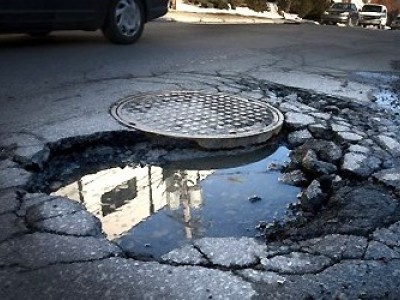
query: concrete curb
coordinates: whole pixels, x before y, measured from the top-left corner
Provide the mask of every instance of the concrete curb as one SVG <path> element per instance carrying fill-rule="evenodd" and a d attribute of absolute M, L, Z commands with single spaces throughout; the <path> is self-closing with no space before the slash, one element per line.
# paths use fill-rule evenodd
<path fill-rule="evenodd" d="M 302 20 L 283 19 L 274 19 L 257 17 L 253 17 L 220 13 L 196 13 L 184 12 L 170 11 L 163 17 L 159 19 L 160 21 L 173 22 L 187 23 L 196 24 L 299 24 L 303 23 Z"/>

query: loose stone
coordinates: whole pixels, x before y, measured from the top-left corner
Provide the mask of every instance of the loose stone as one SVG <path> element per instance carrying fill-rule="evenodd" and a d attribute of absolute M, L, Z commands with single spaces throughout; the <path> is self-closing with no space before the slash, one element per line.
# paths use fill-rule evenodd
<path fill-rule="evenodd" d="M 352 145 L 348 148 L 349 152 L 353 152 L 366 154 L 370 152 L 369 148 L 367 148 L 367 147 L 356 144 Z"/>
<path fill-rule="evenodd" d="M 341 132 L 346 132 L 350 131 L 350 128 L 347 126 L 345 126 L 333 123 L 332 125 L 331 123 L 331 127 L 333 131 L 338 133 Z"/>
<path fill-rule="evenodd" d="M 300 170 L 295 170 L 288 173 L 283 173 L 278 179 L 284 183 L 296 186 L 302 186 L 308 182 L 306 175 Z"/>
<path fill-rule="evenodd" d="M 310 113 L 310 115 L 312 115 L 314 117 L 328 121 L 326 120 L 329 120 L 331 118 L 331 114 L 327 113 L 323 113 L 315 112 L 314 113 Z"/>
<path fill-rule="evenodd" d="M 314 118 L 308 115 L 299 113 L 288 112 L 285 116 L 285 120 L 287 125 L 292 128 L 297 129 L 303 128 L 307 126 L 307 125 L 314 124 L 315 122 Z"/>
<path fill-rule="evenodd" d="M 326 124 L 320 123 L 316 123 L 318 124 L 312 124 L 308 126 L 309 131 L 311 132 L 314 137 L 319 139 L 323 138 L 326 139 L 330 139 L 332 134 L 331 130 L 330 130 Z"/>
<path fill-rule="evenodd" d="M 320 271 L 324 269 L 331 264 L 331 260 L 325 256 L 315 255 L 315 256 L 310 254 L 297 252 L 293 252 L 287 255 L 276 256 L 272 258 L 265 258 L 261 259 L 261 263 L 266 271 L 274 271 L 283 274 L 303 274 L 312 273 Z"/>
<path fill-rule="evenodd" d="M 307 211 L 314 211 L 322 207 L 325 203 L 327 199 L 327 195 L 322 191 L 319 181 L 315 180 L 314 179 L 311 183 L 303 193 L 300 202 L 303 209 Z"/>
<path fill-rule="evenodd" d="M 396 189 L 396 191 L 400 192 L 400 169 L 393 168 L 391 169 L 383 170 L 374 174 L 373 175 L 374 178 L 388 186 Z"/>
<path fill-rule="evenodd" d="M 302 144 L 313 137 L 310 132 L 306 129 L 301 130 L 297 131 L 296 131 L 289 134 L 288 136 L 288 140 L 289 144 L 293 146 L 297 146 Z"/>
<path fill-rule="evenodd" d="M 302 111 L 299 108 L 287 102 L 284 102 L 280 104 L 279 109 L 283 112 L 295 112 L 299 113 Z"/>
<path fill-rule="evenodd" d="M 357 142 L 362 140 L 363 138 L 364 137 L 356 133 L 352 132 L 342 131 L 337 133 L 338 137 L 343 140 L 349 142 Z"/>
<path fill-rule="evenodd" d="M 307 171 L 318 174 L 330 174 L 335 173 L 337 169 L 335 165 L 322 161 L 318 160 L 318 158 L 316 154 L 313 150 L 309 150 L 304 157 L 302 163 L 302 165 Z"/>
<path fill-rule="evenodd" d="M 377 138 L 378 143 L 386 150 L 396 156 L 400 156 L 400 143 L 394 139 L 390 137 L 382 135 Z"/>
<path fill-rule="evenodd" d="M 313 139 L 309 140 L 300 146 L 290 153 L 290 157 L 293 163 L 297 164 L 301 164 L 304 157 L 309 150 L 313 150 L 321 160 L 331 163 L 335 163 L 342 158 L 342 152 L 341 148 L 331 141 L 327 141 L 322 139 Z"/>
<path fill-rule="evenodd" d="M 371 156 L 367 156 L 361 153 L 349 152 L 344 156 L 344 160 L 342 166 L 341 165 L 342 170 L 347 171 L 359 176 L 364 177 L 368 177 L 376 170 L 380 167 L 381 162 L 378 158 Z"/>
<path fill-rule="evenodd" d="M 213 264 L 227 267 L 238 266 L 247 266 L 255 263 L 258 261 L 258 257 L 264 253 L 266 246 L 260 244 L 253 239 L 249 238 L 204 238 L 193 242 L 195 246 L 201 249 L 201 250 Z"/>

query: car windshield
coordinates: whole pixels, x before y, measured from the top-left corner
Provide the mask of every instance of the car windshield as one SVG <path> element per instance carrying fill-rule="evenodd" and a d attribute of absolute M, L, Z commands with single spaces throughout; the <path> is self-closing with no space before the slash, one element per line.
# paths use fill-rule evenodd
<path fill-rule="evenodd" d="M 380 13 L 382 9 L 382 7 L 381 6 L 369 5 L 364 5 L 362 9 L 363 12 L 375 12 Z"/>
<path fill-rule="evenodd" d="M 336 3 L 332 5 L 331 9 L 343 10 L 347 10 L 351 9 L 351 4 L 343 3 Z"/>

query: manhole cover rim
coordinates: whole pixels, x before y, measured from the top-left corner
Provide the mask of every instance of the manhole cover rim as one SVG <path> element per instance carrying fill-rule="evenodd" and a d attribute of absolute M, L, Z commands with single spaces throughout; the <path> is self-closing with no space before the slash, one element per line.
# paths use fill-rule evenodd
<path fill-rule="evenodd" d="M 125 120 L 122 116 L 121 109 L 123 109 L 124 104 L 131 102 L 133 100 L 144 99 L 148 97 L 161 96 L 169 94 L 180 94 L 184 95 L 191 94 L 197 94 L 197 95 L 205 93 L 204 91 L 166 91 L 147 93 L 143 93 L 141 94 L 128 96 L 112 104 L 110 110 L 111 115 L 121 124 L 129 128 L 148 133 L 167 137 L 197 140 L 235 139 L 248 138 L 256 136 L 264 135 L 268 133 L 277 134 L 283 125 L 284 117 L 282 113 L 278 109 L 267 103 L 254 98 L 248 97 L 244 98 L 236 95 L 232 95 L 224 93 L 208 93 L 214 96 L 222 96 L 234 98 L 242 101 L 255 103 L 267 109 L 271 113 L 272 117 L 270 124 L 264 126 L 257 130 L 240 133 L 236 132 L 232 134 L 196 134 L 179 132 L 179 133 L 165 131 L 159 130 L 143 123 Z"/>

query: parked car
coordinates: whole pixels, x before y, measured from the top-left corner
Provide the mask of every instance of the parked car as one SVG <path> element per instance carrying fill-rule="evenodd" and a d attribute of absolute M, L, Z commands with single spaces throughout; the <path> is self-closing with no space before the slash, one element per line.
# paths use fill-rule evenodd
<path fill-rule="evenodd" d="M 400 29 L 400 15 L 398 15 L 392 22 L 390 27 L 391 27 L 392 30 L 396 29 Z"/>
<path fill-rule="evenodd" d="M 377 27 L 381 29 L 384 29 L 387 23 L 387 10 L 386 6 L 382 5 L 372 4 L 366 4 L 368 5 L 364 5 L 360 13 L 359 14 L 359 25 L 364 27 L 368 25 L 372 25 Z"/>
<path fill-rule="evenodd" d="M 358 14 L 359 10 L 354 3 L 335 3 L 326 11 L 325 11 L 321 17 L 321 24 L 339 24 L 337 23 L 345 24 L 349 26 L 356 26 L 358 23 Z"/>
<path fill-rule="evenodd" d="M 128 44 L 133 43 L 138 40 L 142 33 L 145 23 L 151 20 L 159 17 L 165 14 L 168 8 L 168 0 L 0 0 L 0 33 L 27 33 L 33 36 L 44 36 L 55 30 L 85 30 L 92 31 L 101 29 L 105 36 L 112 42 L 122 44 Z"/>

